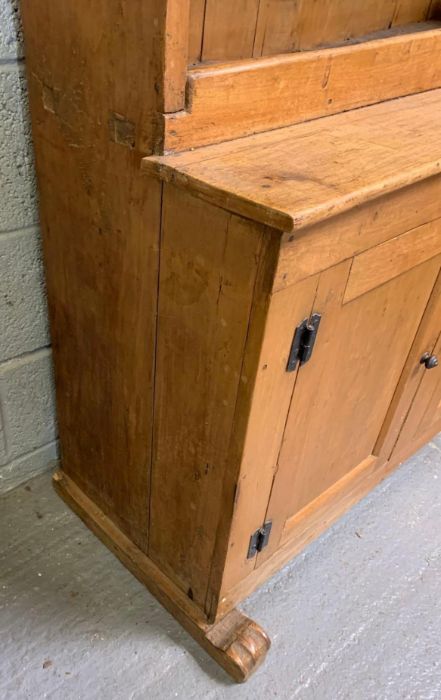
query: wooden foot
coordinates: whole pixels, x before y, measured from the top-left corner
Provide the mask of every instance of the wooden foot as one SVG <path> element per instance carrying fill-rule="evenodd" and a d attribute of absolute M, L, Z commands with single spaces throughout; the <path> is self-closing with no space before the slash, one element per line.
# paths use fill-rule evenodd
<path fill-rule="evenodd" d="M 198 607 L 124 534 L 72 480 L 61 471 L 57 471 L 53 478 L 54 488 L 68 505 L 79 515 L 84 522 L 161 603 L 236 682 L 245 682 L 262 663 L 270 646 L 269 638 L 259 625 L 236 609 L 231 610 L 221 619 L 212 624 L 208 623 Z"/>
<path fill-rule="evenodd" d="M 239 611 L 234 609 L 205 633 L 203 646 L 209 652 L 236 682 L 245 682 L 262 663 L 270 646 L 270 640 L 265 632 L 259 625 Z"/>

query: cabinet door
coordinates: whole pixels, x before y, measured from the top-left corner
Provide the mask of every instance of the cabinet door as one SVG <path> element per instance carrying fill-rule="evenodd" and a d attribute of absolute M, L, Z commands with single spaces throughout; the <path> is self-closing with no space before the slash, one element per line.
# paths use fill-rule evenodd
<path fill-rule="evenodd" d="M 311 360 L 299 368 L 293 391 L 266 518 L 273 522 L 269 546 L 259 555 L 258 566 L 290 537 L 291 526 L 300 512 L 353 473 L 374 467 L 378 459 L 375 448 L 404 366 L 426 308 L 440 268 L 440 258 L 436 257 L 412 268 L 407 261 L 405 266 L 395 255 L 388 255 L 379 247 L 323 272 L 319 277 L 313 308 L 322 318 Z"/>
<path fill-rule="evenodd" d="M 421 356 L 420 361 L 424 358 L 428 360 L 427 365 L 421 362 L 422 378 L 392 454 L 392 459 L 400 459 L 406 456 L 421 444 L 429 439 L 441 429 L 441 331 L 434 347 L 428 347 Z M 434 319 L 438 326 L 441 326 L 441 316 Z M 437 359 L 438 365 L 433 364 Z"/>
<path fill-rule="evenodd" d="M 441 271 L 438 278 L 407 360 L 376 446 L 375 451 L 384 460 L 390 460 L 395 463 L 407 457 L 437 432 L 441 430 L 441 365 L 433 366 L 434 362 L 422 362 L 422 358 L 437 358 L 441 364 Z"/>

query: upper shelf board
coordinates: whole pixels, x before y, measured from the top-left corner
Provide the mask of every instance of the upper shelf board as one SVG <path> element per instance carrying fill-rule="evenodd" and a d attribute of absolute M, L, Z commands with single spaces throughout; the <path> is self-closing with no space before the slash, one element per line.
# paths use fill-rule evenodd
<path fill-rule="evenodd" d="M 157 149 L 161 154 L 188 150 L 275 129 L 404 96 L 441 88 L 441 26 L 439 22 L 426 22 L 396 30 L 394 36 L 385 36 L 339 47 L 199 67 L 188 72 L 185 108 L 180 111 L 163 115 Z"/>
<path fill-rule="evenodd" d="M 348 210 L 363 203 L 441 172 L 441 88 L 301 124 L 190 151 L 166 156 L 152 156 L 143 159 L 143 170 L 232 212 L 286 232 L 294 231 Z"/>

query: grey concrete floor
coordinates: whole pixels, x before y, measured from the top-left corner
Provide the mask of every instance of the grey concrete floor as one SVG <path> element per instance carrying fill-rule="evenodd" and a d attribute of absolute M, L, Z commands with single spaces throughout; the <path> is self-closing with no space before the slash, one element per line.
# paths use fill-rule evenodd
<path fill-rule="evenodd" d="M 441 437 L 437 438 L 403 466 L 301 555 L 244 603 L 242 608 L 264 626 L 274 642 L 264 667 L 244 686 L 236 686 L 85 527 L 53 493 L 48 475 L 43 475 L 3 497 L 0 503 L 0 699 L 9 700 L 50 698 L 92 700 L 189 699 L 296 698 L 303 700 L 349 700 L 441 699 Z"/>

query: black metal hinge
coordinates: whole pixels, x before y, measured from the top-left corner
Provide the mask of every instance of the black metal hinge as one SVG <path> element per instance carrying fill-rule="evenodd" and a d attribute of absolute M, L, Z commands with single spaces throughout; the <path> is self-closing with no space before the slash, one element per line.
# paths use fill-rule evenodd
<path fill-rule="evenodd" d="M 247 557 L 247 559 L 251 559 L 259 552 L 260 552 L 267 546 L 272 526 L 272 522 L 268 520 L 264 525 L 251 535 Z"/>
<path fill-rule="evenodd" d="M 305 319 L 295 330 L 287 365 L 286 372 L 291 372 L 295 370 L 299 361 L 301 366 L 310 360 L 316 339 L 321 319 L 321 314 L 315 313 L 309 319 Z"/>

